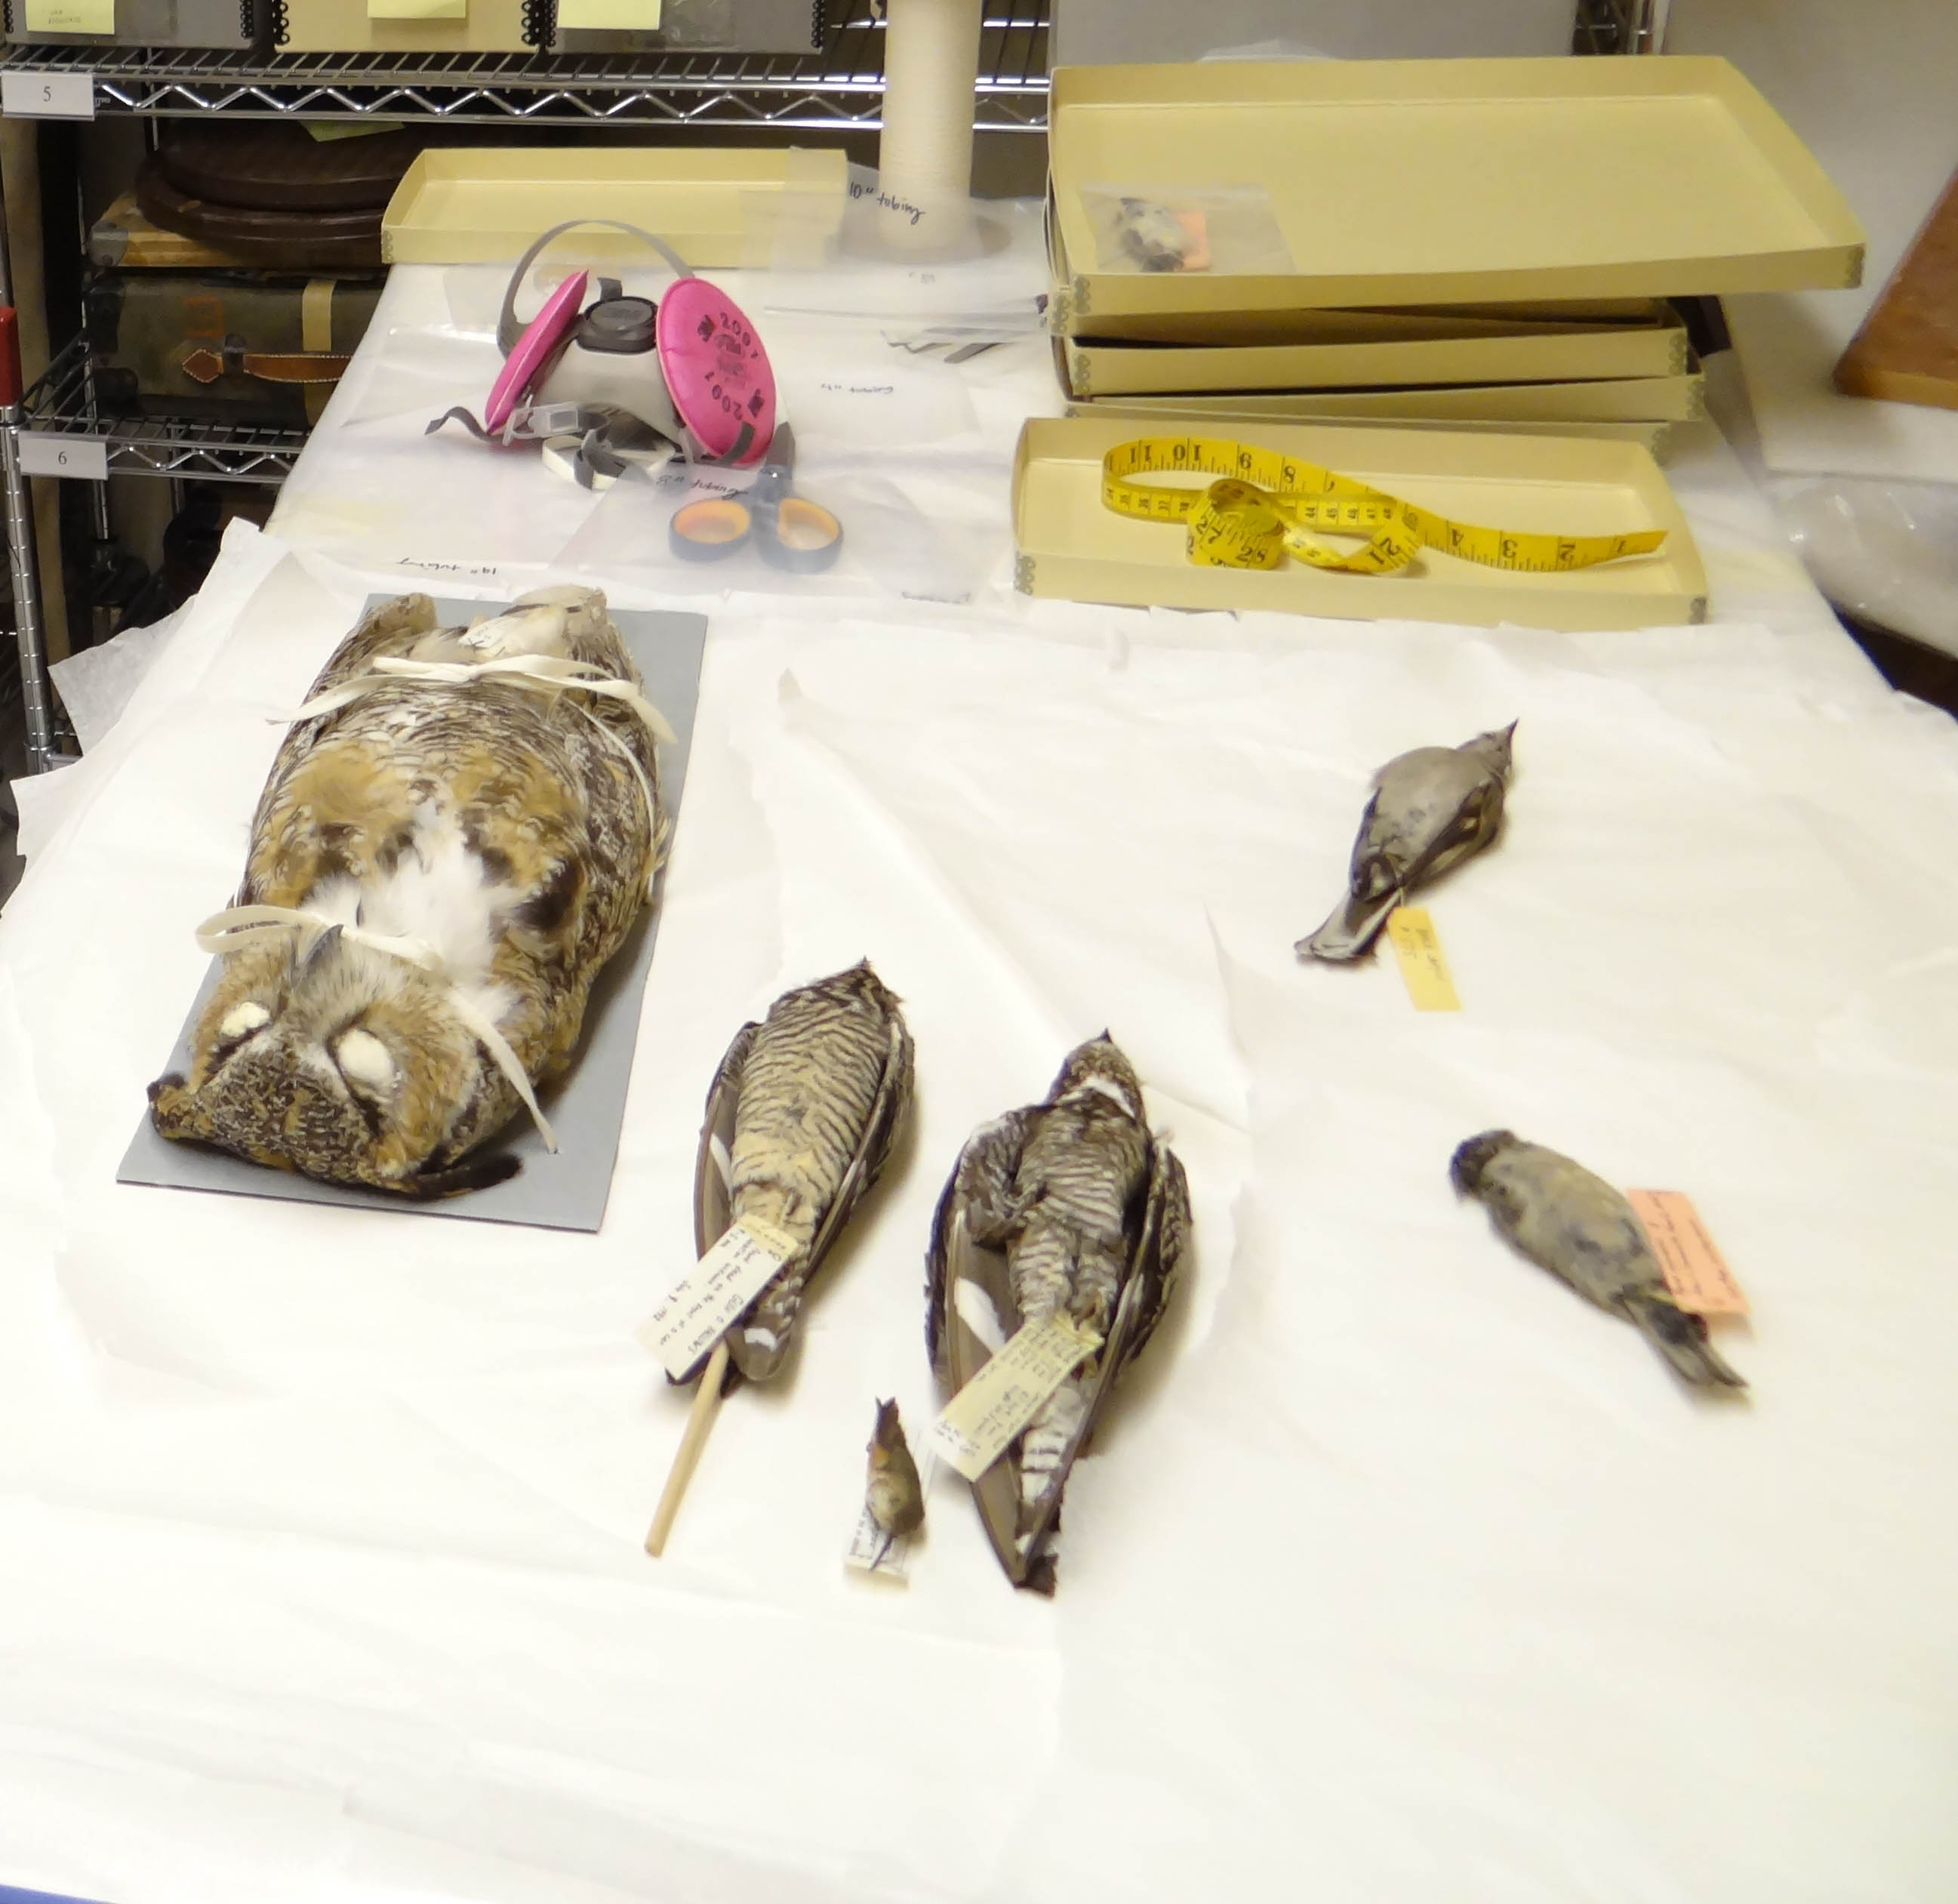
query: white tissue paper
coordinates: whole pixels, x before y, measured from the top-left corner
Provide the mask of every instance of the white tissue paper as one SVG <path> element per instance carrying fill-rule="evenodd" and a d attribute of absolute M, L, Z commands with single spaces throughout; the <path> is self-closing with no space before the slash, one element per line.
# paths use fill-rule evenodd
<path fill-rule="evenodd" d="M 356 611 L 369 580 L 233 525 L 204 597 L 94 758 L 93 776 L 0 924 L 0 1877 L 131 1904 L 399 1899 L 1006 1901 L 1285 1895 L 1392 1900 L 1932 1903 L 1950 1871 L 1950 1233 L 1957 1225 L 1957 737 L 1947 719 L 1890 695 L 1839 635 L 1727 626 L 1602 636 L 1114 613 L 1043 603 L 1015 628 L 917 605 L 783 619 L 737 601 L 715 623 L 607 1226 L 585 1239 L 115 1186 L 125 1124 L 202 969 L 189 928 L 233 884 L 276 725 Z M 1042 1093 L 1068 1046 L 1107 1027 L 1133 1055 L 1193 1181 L 1197 1242 L 1187 1285 L 1070 1487 L 1053 1601 L 1008 1589 L 962 1484 L 942 1471 L 901 1590 L 842 1568 L 876 1397 L 925 1410 L 921 1258 L 935 1198 L 972 1125 Z M 919 1049 L 916 1124 L 813 1296 L 787 1379 L 729 1397 L 661 1562 L 639 1547 L 686 1407 L 632 1332 L 686 1263 L 700 1106 L 727 1039 L 782 988 L 869 956 L 903 1000 Z M 1754 1392 L 1725 1407 L 1684 1395 L 1642 1341 L 1510 1253 L 1446 1180 L 1452 1144 L 1494 1122 L 1567 1149 L 1615 1180 L 1690 1192 L 1755 1306 L 1726 1347 Z M 1427 896 L 1465 1009 L 1418 1017 L 1391 964 L 1304 968 L 1290 950 L 1335 900 L 1370 774 L 1391 753 L 1519 719 L 1508 835 Z"/>

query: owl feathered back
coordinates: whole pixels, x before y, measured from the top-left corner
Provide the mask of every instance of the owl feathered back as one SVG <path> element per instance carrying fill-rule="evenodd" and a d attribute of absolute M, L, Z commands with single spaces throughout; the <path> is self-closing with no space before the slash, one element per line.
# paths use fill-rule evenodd
<path fill-rule="evenodd" d="M 313 685 L 313 700 L 359 684 L 352 700 L 293 725 L 275 760 L 255 813 L 238 904 L 294 909 L 362 931 L 424 943 L 440 956 L 437 973 L 314 926 L 231 956 L 195 1031 L 190 1071 L 152 1087 L 153 1116 L 165 1135 L 210 1141 L 264 1163 L 327 1179 L 422 1193 L 475 1180 L 457 1161 L 507 1120 L 520 1100 L 458 1010 L 458 998 L 494 1024 L 534 1083 L 563 1071 L 576 1047 L 592 980 L 623 941 L 645 898 L 664 827 L 654 735 L 629 706 L 586 692 L 493 675 L 459 682 L 371 677 L 383 656 L 420 663 L 477 663 L 529 655 L 591 665 L 602 677 L 639 686 L 638 673 L 597 591 L 546 590 L 474 629 L 440 628 L 429 598 L 413 594 L 376 606 L 340 646 Z"/>

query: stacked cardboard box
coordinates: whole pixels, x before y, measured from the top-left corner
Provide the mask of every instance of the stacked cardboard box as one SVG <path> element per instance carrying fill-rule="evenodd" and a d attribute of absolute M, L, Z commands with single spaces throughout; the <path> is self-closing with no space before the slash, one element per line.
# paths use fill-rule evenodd
<path fill-rule="evenodd" d="M 1703 414 L 1702 379 L 1668 296 L 1852 282 L 1861 264 L 1861 233 L 1814 160 L 1742 78 L 1719 59 L 1564 59 L 1063 68 L 1053 81 L 1050 231 L 1057 369 L 1070 399 L 1084 413 L 1507 428 L 1636 436 L 1652 447 L 1669 426 Z"/>

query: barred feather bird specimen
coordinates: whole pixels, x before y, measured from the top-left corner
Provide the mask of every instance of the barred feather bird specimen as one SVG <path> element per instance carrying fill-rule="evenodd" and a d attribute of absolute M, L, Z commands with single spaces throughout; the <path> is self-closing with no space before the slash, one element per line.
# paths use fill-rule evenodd
<path fill-rule="evenodd" d="M 804 1294 L 857 1204 L 878 1179 L 911 1100 L 914 1050 L 896 998 L 883 985 L 867 961 L 782 995 L 761 1022 L 744 1024 L 726 1052 L 708 1094 L 695 1174 L 695 1246 L 702 1255 L 736 1222 L 751 1218 L 792 1242 L 793 1253 L 702 1363 L 678 1379 L 701 1381 L 695 1410 L 646 1544 L 659 1553 L 719 1395 L 741 1377 L 766 1382 L 784 1366 Z"/>
<path fill-rule="evenodd" d="M 1450 1162 L 1450 1176 L 1459 1192 L 1475 1197 L 1487 1207 L 1495 1228 L 1524 1255 L 1598 1306 L 1635 1325 L 1682 1379 L 1695 1388 L 1741 1390 L 1747 1385 L 1709 1343 L 1706 1323 L 1674 1302 L 1645 1231 L 1627 1199 L 1614 1187 L 1561 1154 L 1497 1129 L 1469 1138 L 1458 1147 Z"/>
<path fill-rule="evenodd" d="M 211 1144 L 269 1166 L 420 1198 L 452 1194 L 507 1178 L 515 1161 L 470 1154 L 524 1105 L 547 1131 L 534 1092 L 569 1065 L 592 983 L 645 903 L 664 829 L 655 741 L 672 735 L 648 703 L 601 593 L 546 589 L 471 628 L 441 628 L 429 598 L 412 594 L 375 606 L 334 652 L 278 754 L 256 810 L 237 909 L 209 922 L 200 941 L 225 957 L 219 982 L 195 1027 L 189 1068 L 151 1085 L 151 1117 L 164 1136 Z"/>
<path fill-rule="evenodd" d="M 1044 1103 L 1009 1113 L 977 1131 L 968 1141 L 936 1210 L 928 1261 L 927 1343 L 941 1385 L 955 1393 L 1022 1327 L 1065 1314 L 1102 1338 L 1101 1347 L 1044 1404 L 1014 1445 L 974 1484 L 983 1521 L 1002 1566 L 1014 1585 L 1051 1595 L 1055 1585 L 1055 1540 L 1067 1477 L 1101 1417 L 1120 1372 L 1145 1345 L 1173 1294 L 1191 1224 L 1187 1185 L 1181 1163 L 1149 1129 L 1139 1078 L 1106 1033 L 1069 1054 Z"/>
<path fill-rule="evenodd" d="M 1421 747 L 1397 757 L 1380 770 L 1351 852 L 1347 896 L 1320 928 L 1294 947 L 1298 956 L 1335 962 L 1356 961 L 1369 951 L 1389 916 L 1413 891 L 1491 843 L 1500 832 L 1512 760 L 1513 723 L 1507 728 L 1481 734 L 1457 748 Z"/>

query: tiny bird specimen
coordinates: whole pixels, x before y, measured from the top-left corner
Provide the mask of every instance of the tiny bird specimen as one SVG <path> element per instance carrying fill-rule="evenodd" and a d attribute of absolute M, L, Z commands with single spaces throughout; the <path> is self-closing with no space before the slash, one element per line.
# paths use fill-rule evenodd
<path fill-rule="evenodd" d="M 1348 895 L 1321 928 L 1295 946 L 1297 954 L 1337 963 L 1355 960 L 1367 954 L 1390 914 L 1414 890 L 1492 843 L 1500 830 L 1511 764 L 1514 724 L 1478 736 L 1457 748 L 1421 747 L 1399 756 L 1379 770 L 1351 855 Z"/>
<path fill-rule="evenodd" d="M 914 1049 L 895 998 L 867 961 L 780 997 L 762 1022 L 744 1024 L 725 1054 L 708 1094 L 695 1176 L 695 1246 L 702 1255 L 734 1223 L 749 1217 L 793 1246 L 781 1267 L 686 1380 L 700 1379 L 694 1408 L 647 1545 L 659 1553 L 721 1394 L 741 1378 L 766 1382 L 784 1366 L 804 1293 L 854 1207 L 876 1179 L 889 1154 L 911 1097 Z"/>
<path fill-rule="evenodd" d="M 913 1534 L 923 1523 L 925 1509 L 919 1472 L 908 1444 L 895 1400 L 879 1401 L 873 1434 L 867 1446 L 866 1505 L 873 1522 L 886 1537 L 873 1565 L 880 1563 L 892 1541 Z"/>
<path fill-rule="evenodd" d="M 1705 1322 L 1679 1307 L 1667 1291 L 1662 1271 L 1631 1205 L 1619 1191 L 1567 1157 L 1499 1129 L 1468 1138 L 1453 1153 L 1449 1173 L 1458 1192 L 1475 1197 L 1487 1206 L 1495 1227 L 1522 1253 L 1597 1305 L 1636 1325 L 1684 1381 L 1697 1388 L 1740 1390 L 1747 1385 L 1709 1345 Z"/>
<path fill-rule="evenodd" d="M 1065 1315 L 1101 1338 L 1101 1346 L 1041 1407 L 1015 1444 L 974 1484 L 984 1523 L 1003 1569 L 1014 1585 L 1051 1595 L 1055 1581 L 1054 1541 L 1066 1479 L 1104 1409 L 1118 1374 L 1148 1342 L 1172 1294 L 1191 1224 L 1187 1181 L 1180 1162 L 1152 1134 L 1145 1119 L 1141 1081 L 1106 1033 L 1070 1052 L 1045 1100 L 983 1125 L 968 1141 L 936 1210 L 929 1258 L 927 1344 L 941 1382 L 952 1392 L 962 1388 L 1021 1327 Z"/>

